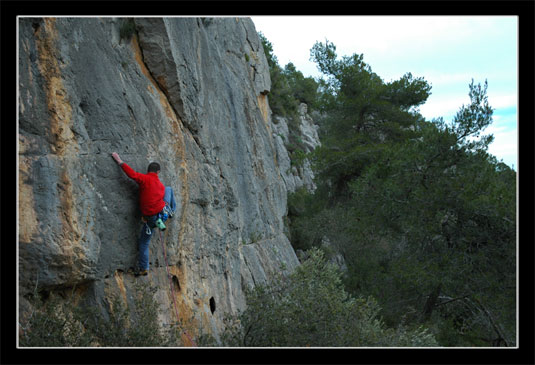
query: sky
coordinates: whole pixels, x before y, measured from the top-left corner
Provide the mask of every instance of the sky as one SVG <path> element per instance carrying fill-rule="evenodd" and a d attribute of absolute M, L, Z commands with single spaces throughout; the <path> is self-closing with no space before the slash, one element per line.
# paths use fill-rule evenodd
<path fill-rule="evenodd" d="M 335 45 L 338 57 L 363 54 L 363 59 L 384 82 L 396 80 L 409 72 L 415 77 L 422 77 L 432 86 L 431 95 L 425 104 L 420 107 L 420 113 L 428 120 L 440 117 L 450 123 L 461 106 L 469 104 L 469 85 L 474 78 L 475 84 L 488 82 L 487 94 L 490 106 L 494 109 L 493 122 L 482 134 L 494 134 L 494 141 L 487 151 L 518 171 L 517 159 L 518 53 L 518 18 L 514 16 L 251 16 L 257 31 L 261 32 L 273 46 L 273 52 L 282 68 L 291 61 L 305 76 L 320 77 L 321 73 L 310 59 L 310 50 L 316 41 L 323 42 L 327 39 Z"/>

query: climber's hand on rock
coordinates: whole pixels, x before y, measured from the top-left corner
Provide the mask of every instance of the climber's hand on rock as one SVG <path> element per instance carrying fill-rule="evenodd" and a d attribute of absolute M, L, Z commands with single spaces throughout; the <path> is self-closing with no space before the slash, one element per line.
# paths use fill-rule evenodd
<path fill-rule="evenodd" d="M 123 162 L 119 156 L 115 151 L 113 154 L 112 152 L 112 156 L 113 158 L 119 165 L 123 163 Z"/>

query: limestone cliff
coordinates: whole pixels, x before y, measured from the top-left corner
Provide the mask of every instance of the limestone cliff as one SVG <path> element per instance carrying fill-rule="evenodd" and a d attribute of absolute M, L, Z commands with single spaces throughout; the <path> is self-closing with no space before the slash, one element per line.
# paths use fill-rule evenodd
<path fill-rule="evenodd" d="M 277 152 L 277 143 L 267 98 L 270 88 L 269 71 L 261 43 L 251 20 L 246 18 L 134 18 L 135 34 L 121 36 L 122 18 L 19 18 L 19 184 L 19 227 L 18 242 L 20 305 L 21 316 L 30 308 L 25 296 L 34 290 L 49 292 L 76 287 L 79 298 L 105 309 L 110 295 L 119 293 L 128 302 L 135 280 L 148 281 L 158 288 L 156 296 L 164 310 L 161 314 L 162 323 L 176 322 L 161 245 L 155 235 L 152 239 L 150 253 L 151 269 L 148 276 L 136 278 L 126 272 L 136 260 L 138 235 L 141 228 L 137 184 L 126 176 L 109 155 L 115 151 L 136 171 L 145 172 L 149 162 L 156 161 L 163 167 L 160 176 L 163 183 L 174 188 L 179 207 L 175 218 L 169 222 L 164 238 L 181 319 L 193 324 L 193 337 L 202 331 L 217 336 L 222 328 L 222 318 L 225 312 L 234 312 L 245 307 L 244 289 L 269 280 L 275 273 L 293 270 L 299 262 L 283 230 L 287 189 Z"/>
<path fill-rule="evenodd" d="M 274 129 L 274 135 L 280 170 L 288 192 L 295 192 L 298 188 L 305 187 L 308 191 L 313 191 L 317 188 L 314 182 L 314 174 L 308 159 L 304 159 L 302 166 L 292 166 L 287 144 L 290 139 L 290 133 L 287 118 L 273 115 Z M 302 141 L 305 153 L 310 153 L 321 144 L 318 133 L 318 125 L 315 124 L 313 119 L 308 113 L 308 106 L 304 103 L 300 103 L 298 110 L 298 130 L 294 132 L 297 138 Z"/>

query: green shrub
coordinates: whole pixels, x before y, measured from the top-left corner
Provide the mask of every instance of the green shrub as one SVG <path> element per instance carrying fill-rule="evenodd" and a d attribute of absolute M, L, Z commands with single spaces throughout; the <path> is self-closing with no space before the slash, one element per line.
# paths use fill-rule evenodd
<path fill-rule="evenodd" d="M 226 328 L 221 338 L 224 346 L 285 347 L 314 347 L 411 346 L 436 346 L 435 338 L 424 329 L 411 330 L 401 327 L 395 330 L 386 328 L 378 315 L 380 308 L 373 298 L 353 298 L 344 290 L 338 269 L 325 261 L 323 253 L 317 249 L 313 249 L 309 252 L 311 257 L 286 278 L 280 277 L 271 284 L 257 286 L 246 294 L 248 308 L 234 316 L 227 316 L 225 320 Z"/>
<path fill-rule="evenodd" d="M 38 293 L 34 293 L 30 299 L 36 309 L 30 314 L 28 321 L 21 324 L 22 331 L 19 340 L 20 347 L 81 347 L 90 346 L 92 342 L 92 336 L 85 330 L 84 325 L 89 321 L 89 316 L 84 316 L 82 311 L 78 310 L 74 304 L 72 297 L 66 301 L 62 301 L 60 297 L 52 294 L 44 305 L 43 300 Z"/>
<path fill-rule="evenodd" d="M 39 299 L 32 300 L 36 309 L 25 324 L 23 333 L 20 338 L 20 346 L 25 347 L 145 347 L 180 346 L 180 333 L 177 326 L 172 326 L 164 329 L 159 326 L 158 315 L 158 305 L 154 298 L 155 289 L 145 284 L 138 284 L 135 288 L 132 306 L 126 305 L 119 296 L 113 296 L 110 301 L 110 308 L 105 314 L 94 307 L 74 304 L 73 296 L 63 301 L 59 296 L 53 296 L 45 302 Z"/>

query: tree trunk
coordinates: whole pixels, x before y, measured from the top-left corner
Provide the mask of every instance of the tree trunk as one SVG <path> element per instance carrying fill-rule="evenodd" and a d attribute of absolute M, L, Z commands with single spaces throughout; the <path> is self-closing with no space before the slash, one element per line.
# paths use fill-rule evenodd
<path fill-rule="evenodd" d="M 428 297 L 426 302 L 424 306 L 424 309 L 422 315 L 422 322 L 425 322 L 429 320 L 431 316 L 433 310 L 436 304 L 438 298 L 440 294 L 442 283 L 439 283 L 435 289 L 433 291 Z"/>

